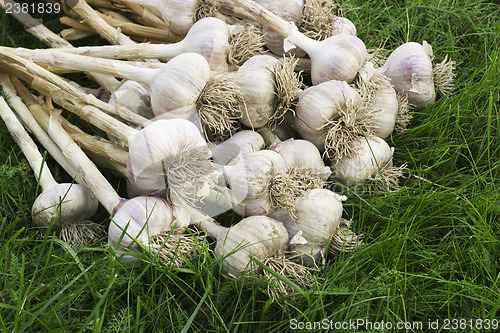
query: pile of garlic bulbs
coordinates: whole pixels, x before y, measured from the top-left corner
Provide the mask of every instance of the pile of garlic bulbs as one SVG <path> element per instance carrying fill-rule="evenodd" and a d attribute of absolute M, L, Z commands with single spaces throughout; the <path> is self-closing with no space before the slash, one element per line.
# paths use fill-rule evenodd
<path fill-rule="evenodd" d="M 366 186 L 372 194 L 396 190 L 406 165 L 394 165 L 394 149 L 386 141 L 395 131 L 402 132 L 409 125 L 412 111 L 429 106 L 441 95 L 449 93 L 453 86 L 452 61 L 435 64 L 432 48 L 426 41 L 405 43 L 397 48 L 384 60 L 369 53 L 351 21 L 335 14 L 334 2 L 314 0 L 275 1 L 257 0 L 180 1 L 176 0 L 130 1 L 149 13 L 148 17 L 137 15 L 134 29 L 127 32 L 114 28 L 103 10 L 92 1 L 81 0 L 71 6 L 69 1 L 61 1 L 68 13 L 114 45 L 74 47 L 39 23 L 30 32 L 48 43 L 53 49 L 0 48 L 0 71 L 8 73 L 25 104 L 72 165 L 72 176 L 95 195 L 111 216 L 108 241 L 121 260 L 138 261 L 145 249 L 159 254 L 166 264 L 182 264 L 168 252 L 183 248 L 187 254 L 195 245 L 189 226 L 204 230 L 215 242 L 214 255 L 220 259 L 222 271 L 232 277 L 257 273 L 265 265 L 297 280 L 305 287 L 311 281 L 309 268 L 318 268 L 331 256 L 352 251 L 362 245 L 361 237 L 349 229 L 352 222 L 343 218 L 343 202 L 349 198 L 332 191 L 339 186 Z M 109 138 L 81 139 L 85 134 L 54 111 L 51 101 L 105 132 Z M 111 169 L 126 181 L 129 198 L 120 198 L 89 163 L 88 157 L 96 164 Z M 88 72 L 102 87 L 95 92 L 70 82 L 63 75 L 75 71 Z M 242 218 L 234 225 L 221 225 L 214 220 L 229 209 Z M 136 43 L 138 30 L 150 32 L 149 43 Z M 169 44 L 157 39 L 164 27 L 171 27 L 173 32 L 164 38 Z M 31 27 L 28 16 L 15 16 L 22 23 Z M 118 12 L 127 6 L 127 1 L 115 8 L 111 1 L 108 6 Z M 24 85 L 38 91 L 40 97 L 32 97 Z M 64 36 L 77 36 L 78 28 L 71 28 Z M 87 153 L 81 155 L 73 141 Z M 52 224 L 44 219 L 41 228 Z M 42 105 L 35 103 L 43 99 L 49 102 Z M 279 291 L 287 288 L 277 282 Z"/>

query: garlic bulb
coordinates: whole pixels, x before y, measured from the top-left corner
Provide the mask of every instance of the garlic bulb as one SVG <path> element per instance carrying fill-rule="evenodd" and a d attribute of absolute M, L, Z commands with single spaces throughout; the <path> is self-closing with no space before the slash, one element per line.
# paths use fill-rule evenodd
<path fill-rule="evenodd" d="M 311 170 L 312 174 L 318 177 L 324 181 L 328 179 L 331 173 L 330 167 L 326 166 L 325 165 L 318 149 L 314 144 L 306 140 L 296 139 L 298 140 L 290 139 L 270 147 L 270 149 L 279 153 L 284 160 L 286 165 L 289 169 L 296 168 L 300 169 L 304 172 L 307 170 Z"/>
<path fill-rule="evenodd" d="M 425 41 L 421 44 L 413 42 L 406 43 L 401 45 L 393 51 L 379 70 L 379 72 L 388 77 L 396 92 L 404 93 L 408 98 L 408 103 L 417 109 L 421 109 L 434 103 L 436 96 L 436 89 L 443 94 L 448 93 L 452 88 L 453 75 L 452 71 L 453 67 L 453 62 L 449 62 L 445 59 L 439 66 L 434 66 L 432 62 L 433 56 L 432 47 Z"/>
<path fill-rule="evenodd" d="M 221 264 L 223 272 L 230 277 L 238 278 L 243 275 L 252 275 L 262 270 L 259 265 L 263 265 L 281 275 L 293 280 L 296 284 L 304 288 L 309 288 L 314 279 L 307 268 L 290 260 L 285 253 L 288 242 L 288 233 L 283 224 L 271 218 L 264 216 L 252 216 L 243 219 L 229 228 L 225 228 L 211 219 L 203 218 L 195 218 L 195 223 L 211 237 L 218 241 L 214 250 L 216 257 L 222 258 Z M 273 299 L 296 291 L 264 270 L 263 274 L 269 279 L 268 293 Z M 258 260 L 261 264 L 251 262 L 252 258 Z"/>
<path fill-rule="evenodd" d="M 296 113 L 295 122 L 298 132 L 305 139 L 311 142 L 330 159 L 339 159 L 344 156 L 352 154 L 354 150 L 352 144 L 359 136 L 371 133 L 370 124 L 371 120 L 370 115 L 363 110 L 363 105 L 362 100 L 358 92 L 344 81 L 339 81 L 331 80 L 305 89 L 299 97 Z"/>
<path fill-rule="evenodd" d="M 295 201 L 295 217 L 282 213 L 278 213 L 272 216 L 284 223 L 287 229 L 295 233 L 288 236 L 293 239 L 300 230 L 300 239 L 303 241 L 291 241 L 289 246 L 292 251 L 296 251 L 302 255 L 302 261 L 311 264 L 310 259 L 321 262 L 325 257 L 333 235 L 339 226 L 343 210 L 342 203 L 348 198 L 339 195 L 327 189 L 312 189 L 300 197 Z"/>
<path fill-rule="evenodd" d="M 368 67 L 363 71 L 363 75 L 360 74 L 356 82 L 356 86 L 364 102 L 366 113 L 371 114 L 371 126 L 373 134 L 383 139 L 387 138 L 394 130 L 398 117 L 400 106 L 400 100 L 397 95 L 388 78 L 377 72 L 373 65 Z"/>
<path fill-rule="evenodd" d="M 143 130 L 137 133 L 129 147 L 129 158 L 127 166 L 129 177 L 138 189 L 142 189 L 143 193 L 153 194 L 168 190 L 173 204 L 180 205 L 195 201 L 207 194 L 208 176 L 213 169 L 213 165 L 210 161 L 210 152 L 206 142 L 193 123 L 182 119 L 169 119 L 167 120 L 157 120 Z M 153 145 L 152 142 L 158 143 Z"/>
<path fill-rule="evenodd" d="M 163 234 L 167 235 L 175 228 L 182 228 L 188 226 L 190 221 L 190 216 L 188 211 L 184 209 L 178 209 L 164 199 L 156 197 L 137 197 L 126 201 L 121 205 L 112 218 L 108 231 L 108 244 L 116 250 L 120 250 L 118 257 L 125 262 L 129 262 L 136 261 L 138 255 L 141 251 L 141 245 L 146 247 L 151 246 L 157 249 L 161 247 L 162 243 L 154 243 L 155 236 Z M 173 233 L 170 237 L 175 238 L 177 235 Z M 186 244 L 178 243 L 181 248 Z"/>
<path fill-rule="evenodd" d="M 331 167 L 334 177 L 352 184 L 362 183 L 368 180 L 376 181 L 380 189 L 389 190 L 397 188 L 398 180 L 406 166 L 398 167 L 393 166 L 393 157 L 394 148 L 391 148 L 383 139 L 373 136 L 368 138 L 361 137 L 354 142 L 354 146 L 356 153 L 352 156 L 347 156 L 332 164 Z"/>
<path fill-rule="evenodd" d="M 301 83 L 298 77 L 293 71 L 294 65 L 290 59 L 279 60 L 269 55 L 258 55 L 252 57 L 243 64 L 233 76 L 234 82 L 241 88 L 241 92 L 245 101 L 246 110 L 244 111 L 240 121 L 246 126 L 253 128 L 260 128 L 271 122 L 273 124 L 280 122 L 284 115 L 292 105 L 298 93 Z"/>
<path fill-rule="evenodd" d="M 260 134 L 254 131 L 248 130 L 243 130 L 236 133 L 230 138 L 225 141 L 211 147 L 212 157 L 215 163 L 219 165 L 232 165 L 236 164 L 238 160 L 252 152 L 262 150 L 264 147 L 264 140 Z"/>
<path fill-rule="evenodd" d="M 353 22 L 346 18 L 342 16 L 335 16 L 334 20 L 335 19 L 333 27 L 332 34 L 348 34 L 353 36 L 357 36 L 357 30 Z"/>
<path fill-rule="evenodd" d="M 154 115 L 151 105 L 151 99 L 149 93 L 142 85 L 135 81 L 128 80 L 124 80 L 118 88 L 112 92 L 109 102 L 112 105 L 119 108 L 123 107 L 132 111 L 148 119 L 152 119 Z"/>

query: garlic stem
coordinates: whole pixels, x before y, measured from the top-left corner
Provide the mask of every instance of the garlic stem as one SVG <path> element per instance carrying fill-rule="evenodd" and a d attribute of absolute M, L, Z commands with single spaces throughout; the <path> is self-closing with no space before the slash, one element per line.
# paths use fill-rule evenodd
<path fill-rule="evenodd" d="M 13 112 L 3 98 L 0 98 L 0 115 L 6 126 L 27 159 L 34 173 L 36 178 L 43 190 L 45 190 L 57 184 L 57 183 L 50 172 L 45 162 L 36 145 L 29 136 Z"/>
<path fill-rule="evenodd" d="M 126 125 L 93 106 L 85 103 L 81 99 L 76 98 L 72 94 L 43 79 L 48 78 L 69 89 L 75 89 L 65 81 L 35 64 L 22 58 L 6 53 L 0 47 L 0 59 L 4 59 L 8 62 L 1 65 L 13 72 L 16 76 L 20 76 L 27 80 L 32 87 L 46 95 L 52 96 L 55 102 L 60 105 L 79 116 L 83 119 L 112 135 L 126 144 L 139 131 Z M 83 99 L 87 103 L 89 99 Z M 32 74 L 25 74 L 29 72 Z M 84 95 L 88 96 L 94 97 L 90 95 Z"/>
<path fill-rule="evenodd" d="M 17 95 L 14 87 L 6 74 L 0 74 L 0 84 L 5 92 L 10 96 L 9 103 L 18 115 L 20 119 L 34 134 L 49 153 L 68 174 L 74 174 L 74 170 L 63 155 L 61 151 L 44 130 L 33 117 L 28 109 L 21 99 Z M 45 190 L 55 183 L 55 181 L 49 173 L 46 164 L 42 171 L 42 176 L 46 177 L 45 173 L 48 173 L 48 184 L 44 184 L 42 178 L 40 181 L 42 188 Z M 36 160 L 41 158 L 39 153 L 37 148 L 35 156 L 31 155 L 28 157 L 29 152 L 24 153 L 26 154 L 28 160 Z M 41 165 L 39 161 L 32 165 L 33 170 L 40 170 Z M 30 144 L 28 138 L 24 135 L 23 140 L 26 144 Z M 22 132 L 26 132 L 23 128 Z M 33 147 L 31 149 L 34 153 Z"/>
<path fill-rule="evenodd" d="M 24 26 L 27 32 L 28 32 L 36 37 L 46 44 L 53 48 L 58 48 L 62 47 L 69 48 L 73 47 L 68 41 L 53 32 L 44 26 L 40 21 L 35 19 L 29 14 L 29 13 L 13 11 L 10 14 Z M 120 83 L 114 77 L 102 75 L 102 74 L 89 73 L 89 75 L 105 89 L 110 90 L 117 86 Z M 0 6 L 5 10 L 5 0 L 0 0 Z M 14 0 L 8 2 L 15 4 Z"/>
<path fill-rule="evenodd" d="M 76 177 L 80 183 L 87 185 L 98 199 L 111 216 L 122 200 L 107 180 L 100 172 L 93 162 L 89 159 L 63 128 L 60 121 L 60 111 L 53 111 L 50 116 L 48 132 L 50 136 L 77 171 Z"/>

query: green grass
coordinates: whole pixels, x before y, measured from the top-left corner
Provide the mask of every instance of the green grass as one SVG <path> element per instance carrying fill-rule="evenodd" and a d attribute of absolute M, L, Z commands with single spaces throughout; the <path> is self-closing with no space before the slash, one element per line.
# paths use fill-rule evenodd
<path fill-rule="evenodd" d="M 88 247 L 71 248 L 65 243 L 48 237 L 38 238 L 30 219 L 30 208 L 37 191 L 36 183 L 26 161 L 1 123 L 0 132 L 0 331 L 105 332 L 158 332 L 177 331 L 230 332 L 289 331 L 291 320 L 299 322 L 346 322 L 364 319 L 372 323 L 422 322 L 425 329 L 431 322 L 440 321 L 439 332 L 447 319 L 487 320 L 500 319 L 500 168 L 498 163 L 500 144 L 500 7 L 496 1 L 352 1 L 345 3 L 346 14 L 357 26 L 359 35 L 370 49 L 381 45 L 390 50 L 407 41 L 428 41 L 433 47 L 436 60 L 441 61 L 447 53 L 456 63 L 456 86 L 451 94 L 425 109 L 415 113 L 409 130 L 393 136 L 388 142 L 396 148 L 395 164 L 409 163 L 400 191 L 382 197 L 345 190 L 349 200 L 345 202 L 344 217 L 354 220 L 354 230 L 365 235 L 366 246 L 354 253 L 330 260 L 316 276 L 320 281 L 309 290 L 282 299 L 279 304 L 270 302 L 265 292 L 265 284 L 257 279 L 249 281 L 229 280 L 223 277 L 212 254 L 201 248 L 198 256 L 181 269 L 162 266 L 154 256 L 140 267 L 125 267 L 115 261 L 104 240 Z M 0 18 L 0 44 L 11 46 L 42 46 L 1 13 Z M 106 212 L 100 211 L 96 220 L 107 224 Z M 56 169 L 56 179 L 68 182 L 67 176 Z M 403 331 L 420 332 L 418 325 Z M 480 329 L 459 329 L 451 331 L 488 331 Z M 360 331 L 371 331 L 365 326 L 359 326 Z M 119 180 L 107 174 L 114 184 Z M 57 28 L 56 21 L 47 24 Z M 94 43 L 95 39 L 80 42 Z"/>

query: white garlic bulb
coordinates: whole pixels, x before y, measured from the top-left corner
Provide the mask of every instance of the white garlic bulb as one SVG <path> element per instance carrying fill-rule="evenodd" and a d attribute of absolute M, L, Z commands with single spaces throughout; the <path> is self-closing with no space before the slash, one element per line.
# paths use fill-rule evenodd
<path fill-rule="evenodd" d="M 156 197 L 137 197 L 126 201 L 117 209 L 108 228 L 108 244 L 115 249 L 130 252 L 130 254 L 119 254 L 120 259 L 125 262 L 129 262 L 137 260 L 137 254 L 141 252 L 141 245 L 148 246 L 151 244 L 150 238 L 155 235 L 170 231 L 173 227 L 180 228 L 190 225 L 190 216 L 188 211 L 184 209 L 179 209 L 173 206 L 164 199 Z"/>
<path fill-rule="evenodd" d="M 300 232 L 300 238 L 304 241 L 291 241 L 289 246 L 291 250 L 301 254 L 304 262 L 310 262 L 310 257 L 315 261 L 321 262 L 325 258 L 332 236 L 339 226 L 343 210 L 342 203 L 348 198 L 339 195 L 327 189 L 312 189 L 296 200 L 295 205 L 294 217 L 281 213 L 272 216 L 283 222 L 288 230 L 292 232 Z M 297 234 L 290 234 L 289 237 L 293 239 Z"/>
<path fill-rule="evenodd" d="M 305 89 L 299 97 L 297 107 L 295 120 L 296 128 L 303 138 L 313 143 L 321 152 L 325 152 L 326 156 L 333 159 L 339 159 L 346 155 L 352 154 L 353 150 L 352 143 L 358 136 L 370 133 L 370 115 L 365 112 L 362 107 L 362 100 L 358 92 L 344 81 L 339 81 L 331 80 Z"/>
<path fill-rule="evenodd" d="M 168 189 L 173 203 L 177 205 L 204 196 L 209 179 L 209 175 L 213 170 L 213 164 L 210 160 L 210 153 L 206 142 L 196 127 L 192 122 L 182 119 L 166 119 L 164 120 L 157 120 L 135 135 L 129 146 L 129 158 L 127 168 L 130 180 L 134 182 L 136 187 L 145 191 L 160 191 Z"/>
<path fill-rule="evenodd" d="M 248 153 L 261 150 L 264 148 L 264 140 L 260 134 L 251 130 L 241 130 L 225 141 L 211 146 L 212 157 L 215 163 L 221 165 L 235 165 L 239 159 L 247 155 Z"/>
<path fill-rule="evenodd" d="M 433 55 L 432 47 L 425 41 L 421 44 L 411 42 L 401 45 L 393 51 L 387 59 L 383 66 L 378 69 L 379 72 L 388 77 L 396 92 L 402 92 L 408 96 L 408 103 L 418 109 L 420 109 L 432 104 L 436 98 L 436 89 L 434 84 L 432 59 Z"/>
<path fill-rule="evenodd" d="M 353 22 L 346 18 L 342 16 L 335 16 L 335 19 L 332 34 L 348 34 L 353 36 L 357 36 L 357 30 Z"/>
<path fill-rule="evenodd" d="M 251 216 L 242 220 L 228 229 L 226 234 L 221 238 L 218 241 L 214 251 L 217 257 L 224 257 L 222 267 L 225 273 L 233 277 L 238 277 L 250 269 L 255 272 L 258 268 L 250 266 L 250 255 L 261 261 L 273 256 L 286 249 L 288 241 L 288 234 L 283 224 L 275 220 L 265 216 Z"/>
<path fill-rule="evenodd" d="M 392 148 L 382 139 L 374 136 L 365 138 L 361 137 L 354 142 L 354 146 L 356 150 L 355 155 L 348 157 L 349 156 L 344 157 L 331 165 L 334 177 L 348 182 L 349 183 L 360 183 L 369 179 L 373 179 L 385 168 L 392 167 L 392 159 L 394 148 Z"/>
<path fill-rule="evenodd" d="M 325 166 L 321 154 L 316 146 L 312 143 L 306 140 L 296 139 L 290 139 L 270 147 L 270 149 L 279 153 L 283 158 L 288 168 L 296 168 L 312 170 L 313 174 L 316 175 L 326 182 L 331 173 L 330 167 Z"/>

